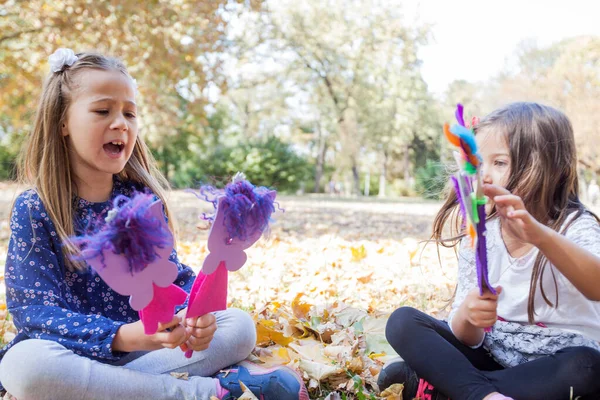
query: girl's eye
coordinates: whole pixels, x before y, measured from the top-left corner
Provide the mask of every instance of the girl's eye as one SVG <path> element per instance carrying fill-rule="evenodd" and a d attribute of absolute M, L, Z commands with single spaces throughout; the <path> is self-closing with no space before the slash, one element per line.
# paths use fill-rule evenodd
<path fill-rule="evenodd" d="M 125 114 L 127 117 L 132 119 L 136 118 L 136 115 L 133 113 L 128 112 L 128 113 Z"/>
<path fill-rule="evenodd" d="M 107 110 L 95 110 L 95 114 L 96 113 L 100 115 L 106 115 L 110 112 Z"/>
<path fill-rule="evenodd" d="M 497 159 L 494 163 L 494 165 L 499 167 L 503 167 L 507 166 L 508 163 L 504 161 L 498 160 Z"/>

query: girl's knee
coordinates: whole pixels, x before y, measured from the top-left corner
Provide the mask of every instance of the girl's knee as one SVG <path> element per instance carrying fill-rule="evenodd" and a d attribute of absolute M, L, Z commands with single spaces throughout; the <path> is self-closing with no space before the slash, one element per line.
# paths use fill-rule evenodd
<path fill-rule="evenodd" d="M 7 391 L 18 398 L 31 398 L 33 393 L 43 389 L 45 380 L 52 380 L 60 378 L 60 369 L 52 362 L 54 358 L 54 350 L 65 349 L 55 342 L 45 340 L 29 339 L 18 343 L 9 349 L 4 356 L 0 365 L 0 381 Z"/>
<path fill-rule="evenodd" d="M 564 349 L 561 352 L 569 355 L 568 359 L 561 363 L 565 369 L 566 373 L 570 375 L 573 382 L 574 386 L 588 387 L 593 386 L 596 390 L 600 390 L 600 381 L 598 378 L 600 375 L 600 352 L 592 348 L 583 346 Z"/>
<path fill-rule="evenodd" d="M 404 337 L 406 333 L 417 320 L 418 315 L 422 314 L 421 312 L 411 307 L 402 307 L 395 310 L 390 316 L 386 325 L 386 338 L 392 345 L 392 342 L 397 342 L 400 338 Z"/>
<path fill-rule="evenodd" d="M 578 363 L 582 364 L 584 367 L 593 369 L 598 372 L 600 369 L 600 351 L 589 347 L 581 346 L 573 348 L 573 353 L 575 353 L 575 357 L 578 361 Z"/>
<path fill-rule="evenodd" d="M 239 309 L 231 308 L 217 316 L 218 326 L 217 333 L 221 329 L 221 334 L 231 338 L 231 343 L 235 343 L 235 347 L 236 353 L 235 358 L 239 358 L 239 361 L 244 359 L 250 355 L 256 344 L 256 328 L 253 320 L 248 313 Z"/>

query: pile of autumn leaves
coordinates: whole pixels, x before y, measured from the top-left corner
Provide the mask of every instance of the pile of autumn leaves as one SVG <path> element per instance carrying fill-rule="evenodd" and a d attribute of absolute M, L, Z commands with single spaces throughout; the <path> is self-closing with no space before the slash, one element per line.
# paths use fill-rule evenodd
<path fill-rule="evenodd" d="M 269 366 L 285 364 L 299 371 L 306 383 L 312 398 L 324 398 L 335 399 L 336 394 L 344 393 L 349 398 L 365 399 L 374 397 L 378 390 L 376 383 L 380 369 L 385 362 L 396 355 L 391 347 L 386 343 L 384 334 L 387 315 L 370 314 L 365 311 L 343 303 L 335 302 L 328 306 L 313 306 L 303 301 L 303 295 L 299 294 L 288 306 L 273 301 L 254 313 L 257 331 L 256 361 Z M 386 399 L 400 399 L 401 387 L 397 387 L 394 395 L 391 390 L 380 395 Z"/>

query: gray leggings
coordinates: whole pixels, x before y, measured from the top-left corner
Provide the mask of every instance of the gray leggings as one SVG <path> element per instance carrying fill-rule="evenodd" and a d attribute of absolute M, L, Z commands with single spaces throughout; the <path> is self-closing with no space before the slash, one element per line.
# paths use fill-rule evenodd
<path fill-rule="evenodd" d="M 17 344 L 8 351 L 0 364 L 0 380 L 7 390 L 19 400 L 56 399 L 66 400 L 135 399 L 184 399 L 209 400 L 216 390 L 214 379 L 209 377 L 226 367 L 244 360 L 255 347 L 256 335 L 254 323 L 248 314 L 237 308 L 215 313 L 218 328 L 208 350 L 194 353 L 188 360 L 180 349 L 164 349 L 148 352 L 130 353 L 116 364 L 104 364 L 75 354 L 56 342 L 36 339 L 29 339 Z M 171 377 L 170 372 L 187 372 L 191 378 L 187 381 Z"/>

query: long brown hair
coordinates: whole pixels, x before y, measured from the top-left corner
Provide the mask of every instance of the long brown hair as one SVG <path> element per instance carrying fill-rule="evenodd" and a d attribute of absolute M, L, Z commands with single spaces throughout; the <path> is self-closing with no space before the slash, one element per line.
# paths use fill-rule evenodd
<path fill-rule="evenodd" d="M 63 244 L 62 249 L 68 270 L 82 270 L 86 268 L 85 264 L 75 262 L 70 258 L 79 251 L 68 238 L 74 235 L 74 212 L 73 197 L 77 192 L 69 159 L 68 142 L 61 133 L 61 127 L 66 118 L 68 110 L 78 83 L 77 76 L 83 71 L 90 69 L 110 71 L 117 71 L 131 78 L 124 64 L 118 59 L 95 53 L 80 53 L 76 62 L 70 67 L 65 66 L 60 72 L 50 72 L 45 81 L 36 114 L 34 127 L 26 139 L 18 159 L 18 182 L 31 187 L 37 192 L 49 216 L 55 225 L 57 233 Z M 174 232 L 174 223 L 166 201 L 166 195 L 169 185 L 156 166 L 156 162 L 142 138 L 138 134 L 132 154 L 123 171 L 118 174 L 121 179 L 135 182 L 150 188 L 160 199 L 164 205 L 170 228 Z"/>
<path fill-rule="evenodd" d="M 510 104 L 493 112 L 481 120 L 475 129 L 476 133 L 484 130 L 503 135 L 509 148 L 511 169 L 506 189 L 521 198 L 527 210 L 536 220 L 558 232 L 569 215 L 576 213 L 560 233 L 564 234 L 574 220 L 586 212 L 591 213 L 598 221 L 598 217 L 585 208 L 578 197 L 579 187 L 577 171 L 577 156 L 572 126 L 565 114 L 551 107 L 535 103 L 520 102 Z M 457 197 L 451 190 L 449 195 L 434 220 L 432 238 L 444 247 L 454 247 L 464 235 L 460 230 L 460 220 L 457 210 Z M 528 317 L 530 324 L 535 322 L 535 295 L 538 285 L 545 303 L 552 307 L 558 306 L 558 294 L 554 303 L 548 298 L 541 282 L 547 265 L 547 260 L 540 251 L 535 261 L 531 277 L 528 304 Z M 450 220 L 452 236 L 448 239 L 444 239 L 444 228 Z M 494 208 L 488 217 L 493 218 L 497 214 Z M 557 282 L 552 270 L 555 289 Z"/>

